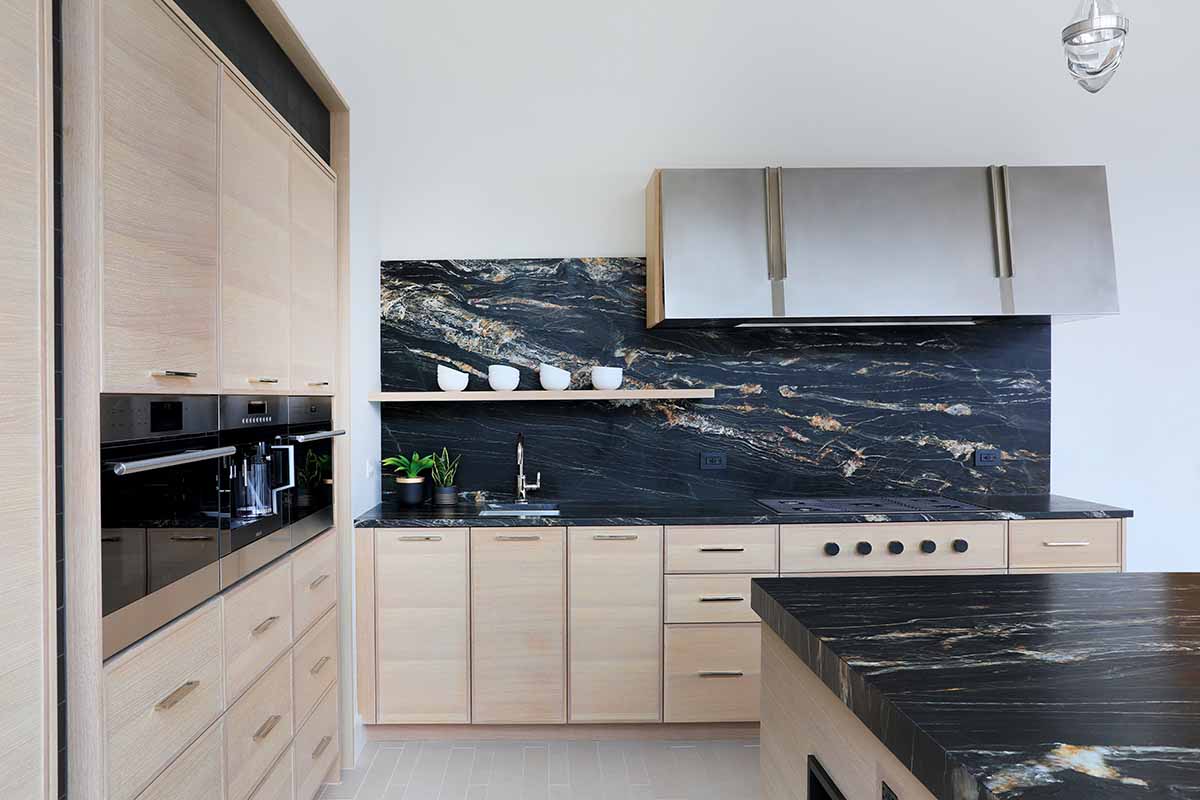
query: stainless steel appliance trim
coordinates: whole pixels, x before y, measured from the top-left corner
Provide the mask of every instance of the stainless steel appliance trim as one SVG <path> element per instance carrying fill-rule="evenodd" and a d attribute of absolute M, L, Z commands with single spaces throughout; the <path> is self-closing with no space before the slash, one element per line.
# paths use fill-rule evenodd
<path fill-rule="evenodd" d="M 292 440 L 298 443 L 306 443 L 324 440 L 346 435 L 346 430 L 339 429 L 306 434 L 292 435 Z"/>
<path fill-rule="evenodd" d="M 116 475 L 121 476 L 215 459 L 236 454 L 236 448 L 230 446 L 206 450 L 188 451 L 171 455 L 133 461 L 114 463 L 112 469 Z"/>
<path fill-rule="evenodd" d="M 211 563 L 171 584 L 105 616 L 102 622 L 102 658 L 108 658 L 218 594 L 220 590 L 220 569 L 217 563 Z"/>

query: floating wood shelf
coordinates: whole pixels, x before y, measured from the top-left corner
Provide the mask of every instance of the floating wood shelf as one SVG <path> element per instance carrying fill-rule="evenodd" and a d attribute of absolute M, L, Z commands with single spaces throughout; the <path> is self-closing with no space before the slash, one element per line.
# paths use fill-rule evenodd
<path fill-rule="evenodd" d="M 631 400 L 710 399 L 715 398 L 715 390 L 709 389 L 580 390 L 558 391 L 534 390 L 501 391 L 483 390 L 454 392 L 432 391 L 398 392 L 374 392 L 368 396 L 369 402 L 392 403 L 457 402 L 540 401 Z"/>

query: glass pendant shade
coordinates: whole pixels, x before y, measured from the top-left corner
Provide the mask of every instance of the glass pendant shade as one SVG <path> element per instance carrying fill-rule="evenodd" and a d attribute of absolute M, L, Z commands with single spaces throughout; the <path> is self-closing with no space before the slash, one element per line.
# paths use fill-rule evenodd
<path fill-rule="evenodd" d="M 1067 59 L 1068 71 L 1081 87 L 1091 93 L 1097 93 L 1107 85 L 1121 64 L 1126 37 L 1129 27 L 1129 19 L 1121 14 L 1115 0 L 1082 0 L 1071 23 L 1062 31 L 1062 39 Z"/>

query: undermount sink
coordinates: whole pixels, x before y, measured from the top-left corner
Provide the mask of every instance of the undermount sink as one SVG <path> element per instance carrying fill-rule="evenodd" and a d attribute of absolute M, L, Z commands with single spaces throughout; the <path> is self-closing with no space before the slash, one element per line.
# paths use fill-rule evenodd
<path fill-rule="evenodd" d="M 557 504 L 551 503 L 488 503 L 478 515 L 482 517 L 505 516 L 519 517 L 532 516 L 559 516 L 560 512 Z"/>

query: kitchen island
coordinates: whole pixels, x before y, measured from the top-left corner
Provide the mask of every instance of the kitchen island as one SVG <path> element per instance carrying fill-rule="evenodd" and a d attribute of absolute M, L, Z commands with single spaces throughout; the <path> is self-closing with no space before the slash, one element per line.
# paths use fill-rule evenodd
<path fill-rule="evenodd" d="M 839 796 L 808 791 L 810 764 L 815 760 L 847 800 L 880 798 L 959 800 L 1154 798 L 1200 798 L 1200 574 L 1057 575 L 764 579 L 754 581 L 751 605 L 763 620 L 762 772 L 766 800 L 803 800 Z"/>

